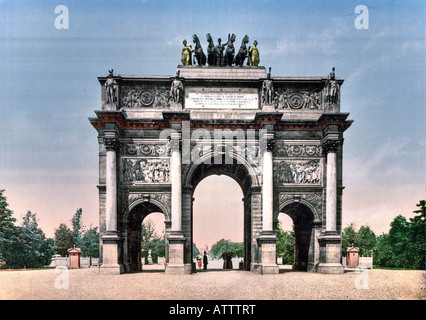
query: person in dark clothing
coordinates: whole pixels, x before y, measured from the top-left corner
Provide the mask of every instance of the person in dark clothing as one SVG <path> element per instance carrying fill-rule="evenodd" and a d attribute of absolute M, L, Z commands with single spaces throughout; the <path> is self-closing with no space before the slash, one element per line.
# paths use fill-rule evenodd
<path fill-rule="evenodd" d="M 203 269 L 206 270 L 207 270 L 208 261 L 208 257 L 205 251 L 204 250 L 203 263 Z"/>

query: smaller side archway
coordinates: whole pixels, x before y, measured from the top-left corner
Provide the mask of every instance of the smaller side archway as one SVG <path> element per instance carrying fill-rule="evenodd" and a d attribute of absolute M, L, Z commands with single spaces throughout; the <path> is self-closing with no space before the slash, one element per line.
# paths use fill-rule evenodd
<path fill-rule="evenodd" d="M 292 219 L 294 227 L 295 242 L 294 247 L 294 259 L 293 270 L 298 271 L 313 271 L 315 265 L 318 258 L 317 255 L 318 250 L 317 241 L 317 225 L 315 217 L 316 217 L 315 212 L 311 205 L 303 201 L 288 201 L 280 206 L 279 214 L 286 214 Z"/>
<path fill-rule="evenodd" d="M 167 233 L 167 225 L 171 225 L 167 221 L 167 215 L 164 208 L 160 203 L 153 201 L 140 200 L 132 204 L 126 211 L 125 215 L 126 219 L 123 223 L 123 236 L 124 240 L 123 247 L 125 272 L 135 272 L 142 271 L 142 254 L 141 250 L 142 236 L 142 224 L 149 215 L 155 213 L 162 213 L 164 217 L 165 228 Z"/>

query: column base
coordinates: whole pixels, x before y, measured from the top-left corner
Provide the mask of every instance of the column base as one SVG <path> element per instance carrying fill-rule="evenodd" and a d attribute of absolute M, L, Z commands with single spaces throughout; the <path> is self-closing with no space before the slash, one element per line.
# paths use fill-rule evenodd
<path fill-rule="evenodd" d="M 110 264 L 108 265 L 102 264 L 100 267 L 100 274 L 105 275 L 118 275 L 124 273 L 124 268 L 123 266 L 118 264 L 114 265 Z"/>
<path fill-rule="evenodd" d="M 103 246 L 103 262 L 99 269 L 101 274 L 111 275 L 120 274 L 124 273 L 124 266 L 120 263 L 121 251 L 121 243 L 123 239 L 119 236 L 117 232 L 108 231 L 102 236 Z"/>
<path fill-rule="evenodd" d="M 276 242 L 277 240 L 275 231 L 262 231 L 260 235 L 257 239 L 261 254 L 261 262 L 252 266 L 252 271 L 256 273 L 265 274 L 279 274 L 279 268 L 276 262 Z"/>
<path fill-rule="evenodd" d="M 316 267 L 316 272 L 321 273 L 333 274 L 340 273 L 344 273 L 344 268 L 341 262 L 341 236 L 337 232 L 333 231 L 327 231 L 322 233 L 318 240 L 320 248 L 320 259 L 319 263 Z"/>
<path fill-rule="evenodd" d="M 169 249 L 169 261 L 165 269 L 165 274 L 183 274 L 187 273 L 189 267 L 189 273 L 191 273 L 191 265 L 185 267 L 184 260 L 184 249 L 186 238 L 184 237 L 182 232 L 178 231 L 171 231 L 168 237 Z"/>
<path fill-rule="evenodd" d="M 344 273 L 344 268 L 342 264 L 340 263 L 319 263 L 316 268 L 316 272 L 320 273 L 329 274 L 340 274 Z"/>

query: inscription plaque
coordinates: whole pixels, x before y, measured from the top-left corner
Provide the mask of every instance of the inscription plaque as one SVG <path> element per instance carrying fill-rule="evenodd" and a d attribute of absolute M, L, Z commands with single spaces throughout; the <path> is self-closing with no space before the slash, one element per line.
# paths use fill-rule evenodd
<path fill-rule="evenodd" d="M 185 99 L 185 108 L 210 109 L 259 109 L 259 97 L 257 92 L 240 92 L 236 91 L 232 92 L 212 91 L 207 91 L 199 92 L 193 91 L 195 92 L 186 92 Z"/>

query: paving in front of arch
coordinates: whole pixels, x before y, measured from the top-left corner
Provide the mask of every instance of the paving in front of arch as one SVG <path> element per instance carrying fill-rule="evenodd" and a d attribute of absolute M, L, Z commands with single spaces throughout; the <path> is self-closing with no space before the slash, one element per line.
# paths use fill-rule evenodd
<path fill-rule="evenodd" d="M 62 270 L 48 269 L 42 270 L 0 271 L 0 299 L 27 300 L 35 299 L 39 300 L 62 299 L 90 300 L 103 299 L 180 300 L 316 300 L 336 299 L 363 300 L 413 299 L 418 300 L 425 299 L 425 291 L 424 287 L 426 272 L 420 271 L 378 270 L 380 269 L 369 270 L 365 273 L 347 272 L 343 274 L 325 274 L 287 271 L 274 275 L 260 275 L 245 271 L 232 270 L 228 271 L 214 270 L 187 275 L 169 275 L 154 270 L 120 275 L 101 275 L 96 268 L 82 269 Z M 362 285 L 365 279 L 366 286 Z M 64 285 L 68 284 L 68 289 Z"/>

